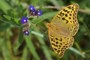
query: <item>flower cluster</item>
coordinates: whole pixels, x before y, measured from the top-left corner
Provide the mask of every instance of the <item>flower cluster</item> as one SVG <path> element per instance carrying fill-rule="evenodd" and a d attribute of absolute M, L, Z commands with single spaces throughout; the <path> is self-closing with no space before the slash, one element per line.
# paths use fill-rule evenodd
<path fill-rule="evenodd" d="M 37 10 L 33 7 L 35 6 L 30 5 L 29 8 L 30 15 L 37 16 L 41 16 L 42 14 L 42 10 Z"/>
<path fill-rule="evenodd" d="M 29 30 L 28 32 L 29 28 L 28 19 L 28 17 L 24 17 L 24 15 L 21 19 L 21 23 L 25 26 L 23 28 L 23 32 L 25 35 L 29 35 Z"/>
<path fill-rule="evenodd" d="M 29 35 L 29 26 L 30 28 L 28 21 L 28 17 L 23 16 L 21 19 L 22 20 L 20 20 L 24 27 L 23 26 L 23 31 L 24 35 Z M 42 10 L 37 10 L 33 7 L 35 6 L 30 5 L 28 9 L 29 9 L 30 15 L 31 16 L 41 16 L 42 14 Z"/>

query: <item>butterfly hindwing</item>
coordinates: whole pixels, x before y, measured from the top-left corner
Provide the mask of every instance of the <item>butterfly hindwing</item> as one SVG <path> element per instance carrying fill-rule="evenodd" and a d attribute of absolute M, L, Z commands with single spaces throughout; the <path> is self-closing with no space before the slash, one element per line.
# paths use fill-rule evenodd
<path fill-rule="evenodd" d="M 56 31 L 54 28 L 53 30 L 54 26 L 49 24 L 49 28 L 48 33 L 50 41 L 51 46 L 53 50 L 54 50 L 57 55 L 59 55 L 59 57 L 63 57 L 64 53 L 68 48 L 72 46 L 74 41 L 73 37 L 72 37 L 68 35 L 64 35 L 57 32 Z M 56 26 L 55 28 L 58 30 L 58 28 Z M 53 27 L 52 28 L 52 26 L 53 26 Z M 59 29 L 59 31 L 60 31 L 60 30 Z"/>

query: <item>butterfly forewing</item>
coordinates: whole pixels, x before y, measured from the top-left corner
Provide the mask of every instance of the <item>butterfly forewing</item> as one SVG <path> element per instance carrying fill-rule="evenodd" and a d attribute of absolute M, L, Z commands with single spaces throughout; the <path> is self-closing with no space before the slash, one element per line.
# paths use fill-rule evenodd
<path fill-rule="evenodd" d="M 77 18 L 77 14 L 79 6 L 77 4 L 73 4 L 68 6 L 67 6 L 61 9 L 57 14 L 56 16 L 55 14 L 55 16 L 52 20 L 51 22 L 58 25 L 58 26 L 62 26 L 61 25 L 63 26 L 64 24 L 66 29 L 68 29 L 68 30 L 73 37 L 77 32 L 79 28 L 79 26 Z M 61 21 L 62 24 L 60 24 Z M 57 24 L 57 22 L 58 22 L 58 23 Z M 68 28 L 66 28 L 66 27 L 67 27 Z"/>

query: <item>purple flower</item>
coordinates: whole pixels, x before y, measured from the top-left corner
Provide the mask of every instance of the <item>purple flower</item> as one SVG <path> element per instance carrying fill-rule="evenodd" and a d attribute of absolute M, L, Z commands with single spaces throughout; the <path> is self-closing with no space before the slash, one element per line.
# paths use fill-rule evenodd
<path fill-rule="evenodd" d="M 35 11 L 35 10 L 34 6 L 30 5 L 29 8 L 30 11 Z"/>
<path fill-rule="evenodd" d="M 32 11 L 30 14 L 34 16 L 38 14 L 37 13 L 36 11 Z"/>
<path fill-rule="evenodd" d="M 21 20 L 22 25 L 23 24 L 28 22 L 28 18 L 26 17 L 22 17 Z"/>
<path fill-rule="evenodd" d="M 25 31 L 24 32 L 25 35 L 29 35 L 29 31 L 27 30 Z"/>
<path fill-rule="evenodd" d="M 41 16 L 42 14 L 42 10 L 38 10 L 37 13 L 38 16 Z"/>

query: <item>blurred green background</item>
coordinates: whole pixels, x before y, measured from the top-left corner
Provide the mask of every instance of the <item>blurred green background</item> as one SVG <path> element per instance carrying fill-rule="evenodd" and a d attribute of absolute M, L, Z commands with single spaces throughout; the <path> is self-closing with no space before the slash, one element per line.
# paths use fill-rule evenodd
<path fill-rule="evenodd" d="M 90 0 L 0 0 L 0 60 L 90 60 Z M 78 19 L 80 26 L 79 30 L 75 37 L 75 41 L 72 47 L 66 51 L 63 57 L 64 58 L 60 58 L 55 54 L 50 45 L 47 33 L 47 29 L 44 24 L 44 22 L 51 21 L 51 20 L 55 14 L 59 11 L 59 8 L 61 8 L 70 4 L 74 4 L 72 3 L 78 3 L 80 7 L 78 15 Z M 33 5 L 34 6 L 38 9 L 41 9 L 43 11 L 43 15 L 39 17 L 35 17 L 31 19 L 28 20 L 32 23 L 34 23 L 30 26 L 30 30 L 31 32 L 29 36 L 24 36 L 22 32 L 22 24 L 20 24 L 20 20 L 22 16 L 27 16 L 27 9 L 29 5 Z"/>

